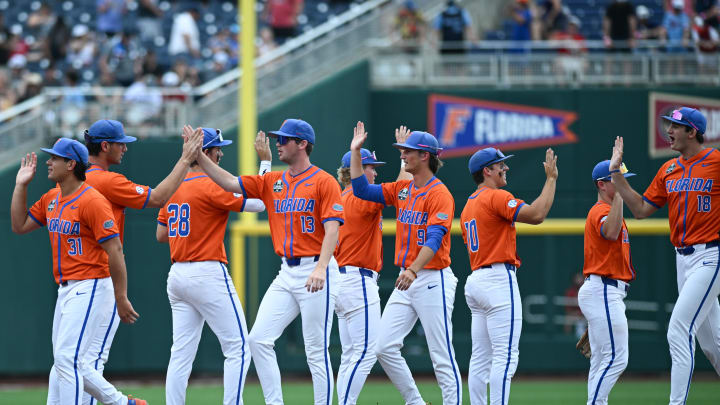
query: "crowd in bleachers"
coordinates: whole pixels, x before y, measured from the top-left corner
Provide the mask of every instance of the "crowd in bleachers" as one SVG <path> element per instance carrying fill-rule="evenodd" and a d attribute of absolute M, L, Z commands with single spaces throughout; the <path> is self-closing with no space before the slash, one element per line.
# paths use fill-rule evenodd
<path fill-rule="evenodd" d="M 26 1 L 0 0 L 0 111 L 39 94 L 44 86 L 60 86 L 77 88 L 125 86 L 131 96 L 143 87 L 156 86 L 187 89 L 216 77 L 237 66 L 239 62 L 237 2 L 233 0 L 176 1 L 172 0 L 96 0 Z M 258 0 L 256 9 L 258 17 L 257 55 L 264 54 L 291 37 L 299 34 L 347 10 L 352 2 L 359 3 L 365 0 Z M 76 95 L 75 102 L 82 102 L 82 95 Z"/>

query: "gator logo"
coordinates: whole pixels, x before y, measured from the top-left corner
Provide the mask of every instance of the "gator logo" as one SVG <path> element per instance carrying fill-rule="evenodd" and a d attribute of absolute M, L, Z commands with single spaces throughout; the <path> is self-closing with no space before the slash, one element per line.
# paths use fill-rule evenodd
<path fill-rule="evenodd" d="M 668 174 L 675 170 L 676 166 L 675 163 L 673 163 L 667 168 L 665 173 Z"/>
<path fill-rule="evenodd" d="M 273 187 L 273 191 L 276 192 L 281 192 L 283 188 L 283 184 L 281 180 L 277 180 L 274 184 Z"/>
<path fill-rule="evenodd" d="M 398 199 L 403 201 L 407 199 L 409 193 L 407 188 L 403 188 L 398 194 Z"/>

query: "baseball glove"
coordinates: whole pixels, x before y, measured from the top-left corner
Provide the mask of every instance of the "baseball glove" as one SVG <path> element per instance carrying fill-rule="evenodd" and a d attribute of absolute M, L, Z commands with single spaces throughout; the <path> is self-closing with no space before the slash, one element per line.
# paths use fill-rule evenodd
<path fill-rule="evenodd" d="M 576 344 L 576 349 L 583 355 L 587 358 L 589 359 L 591 356 L 591 351 L 589 339 L 588 335 L 588 331 L 586 330 L 585 332 Z"/>

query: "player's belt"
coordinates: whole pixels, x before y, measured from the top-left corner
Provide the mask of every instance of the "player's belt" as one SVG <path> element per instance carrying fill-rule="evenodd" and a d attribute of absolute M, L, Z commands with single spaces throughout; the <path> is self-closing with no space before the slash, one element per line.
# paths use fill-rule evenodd
<path fill-rule="evenodd" d="M 688 246 L 686 247 L 680 248 L 676 248 L 677 253 L 684 256 L 692 254 L 696 251 L 695 250 L 694 246 Z M 720 240 L 716 240 L 705 244 L 705 249 L 709 249 L 711 248 L 720 246 Z"/>
<path fill-rule="evenodd" d="M 364 276 L 372 278 L 374 277 L 374 271 L 369 269 L 363 268 L 358 268 L 359 273 Z M 346 266 L 340 266 L 339 268 L 339 272 L 343 274 L 346 274 Z"/>
<path fill-rule="evenodd" d="M 292 267 L 297 266 L 301 264 L 301 260 L 305 258 L 301 257 L 296 257 L 290 258 L 284 257 L 285 261 L 288 266 Z M 317 255 L 313 257 L 307 257 L 309 258 L 313 258 L 313 261 L 316 262 L 319 260 L 319 255 Z"/>
<path fill-rule="evenodd" d="M 617 288 L 623 289 L 623 288 L 619 286 L 618 280 L 617 280 L 603 276 L 601 276 L 602 282 L 607 285 L 616 287 Z M 626 293 L 629 291 L 629 287 L 630 287 L 628 283 L 623 282 L 624 286 L 624 289 Z"/>
<path fill-rule="evenodd" d="M 512 264 L 506 263 L 502 263 L 504 264 L 506 269 L 511 271 L 515 271 L 516 269 L 516 267 Z M 485 265 L 480 267 L 482 269 L 488 269 L 492 268 L 492 265 Z"/>

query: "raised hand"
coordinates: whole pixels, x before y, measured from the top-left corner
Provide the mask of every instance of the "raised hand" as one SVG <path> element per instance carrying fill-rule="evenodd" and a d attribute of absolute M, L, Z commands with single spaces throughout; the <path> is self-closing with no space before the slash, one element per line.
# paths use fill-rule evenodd
<path fill-rule="evenodd" d="M 184 125 L 182 131 L 182 135 L 184 142 L 187 142 L 190 137 L 194 131 L 194 129 L 189 125 Z"/>
<path fill-rule="evenodd" d="M 199 127 L 186 136 L 186 130 L 184 127 L 183 132 L 184 142 L 183 147 L 182 158 L 189 164 L 195 161 L 202 147 L 203 139 L 204 137 L 202 128 Z M 186 126 L 187 127 L 191 129 L 192 127 Z"/>
<path fill-rule="evenodd" d="M 547 177 L 557 179 L 558 175 L 557 161 L 557 157 L 552 149 L 548 148 L 546 152 L 546 156 L 545 160 L 543 164 Z"/>
<path fill-rule="evenodd" d="M 26 156 L 21 159 L 21 164 L 16 177 L 16 184 L 21 185 L 26 185 L 30 183 L 34 176 L 36 172 L 37 164 L 37 157 L 34 152 L 30 154 L 26 154 Z"/>
<path fill-rule="evenodd" d="M 619 170 L 622 164 L 623 158 L 623 151 L 624 147 L 623 142 L 623 137 L 616 137 L 611 159 L 610 160 L 609 168 L 612 172 L 612 170 Z"/>
<path fill-rule="evenodd" d="M 409 136 L 411 132 L 406 126 L 402 125 L 400 127 L 395 130 L 395 134 L 396 142 L 399 143 L 404 143 L 407 139 Z"/>
<path fill-rule="evenodd" d="M 267 137 L 263 131 L 259 131 L 255 139 L 255 144 L 254 142 L 255 149 L 261 161 L 272 161 L 272 155 L 269 142 L 269 137 Z"/>
<path fill-rule="evenodd" d="M 365 132 L 364 123 L 359 120 L 354 130 L 354 135 L 351 144 L 350 148 L 352 151 L 356 151 L 360 150 L 364 142 L 367 138 L 367 133 Z"/>

